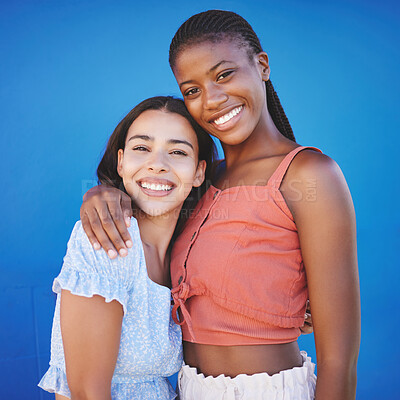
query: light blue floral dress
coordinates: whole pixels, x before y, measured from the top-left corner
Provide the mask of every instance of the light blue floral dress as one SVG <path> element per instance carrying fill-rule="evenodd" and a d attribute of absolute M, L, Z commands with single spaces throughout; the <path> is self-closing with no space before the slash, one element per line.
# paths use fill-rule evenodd
<path fill-rule="evenodd" d="M 134 246 L 128 250 L 128 256 L 110 260 L 104 250 L 94 251 L 83 229 L 80 220 L 76 223 L 71 235 L 61 271 L 53 284 L 53 290 L 57 295 L 57 299 L 52 330 L 50 367 L 39 383 L 40 387 L 48 391 L 71 397 L 66 378 L 65 362 L 60 327 L 60 297 L 61 289 L 65 289 L 74 294 L 86 297 L 101 295 L 108 303 L 115 299 L 122 304 L 124 313 L 119 353 L 112 381 L 112 400 L 173 400 L 176 395 L 167 378 L 177 372 L 183 365 L 181 328 L 173 322 L 171 314 L 171 293 L 168 288 L 155 283 L 148 277 L 143 248 L 136 219 L 132 218 L 129 230 Z"/>

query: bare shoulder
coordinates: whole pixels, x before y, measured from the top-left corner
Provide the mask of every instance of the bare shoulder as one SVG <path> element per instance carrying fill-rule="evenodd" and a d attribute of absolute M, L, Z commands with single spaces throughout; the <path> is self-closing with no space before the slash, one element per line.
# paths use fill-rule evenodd
<path fill-rule="evenodd" d="M 305 149 L 296 155 L 288 169 L 282 184 L 282 189 L 287 190 L 294 182 L 298 188 L 311 184 L 312 180 L 316 180 L 320 184 L 328 183 L 331 184 L 335 182 L 345 184 L 345 180 L 341 170 L 337 163 L 330 157 L 322 153 L 309 149 Z"/>
<path fill-rule="evenodd" d="M 288 170 L 287 175 L 289 176 L 293 175 L 293 177 L 304 178 L 312 175 L 337 174 L 341 171 L 337 163 L 330 157 L 325 154 L 319 152 L 311 149 L 305 149 L 298 153 L 294 158 Z"/>
<path fill-rule="evenodd" d="M 288 169 L 281 186 L 282 193 L 287 203 L 293 214 L 297 214 L 306 204 L 308 208 L 314 207 L 319 204 L 324 208 L 331 207 L 335 202 L 338 206 L 352 203 L 349 189 L 343 174 L 339 166 L 333 159 L 326 155 L 310 149 L 305 149 L 296 155 Z"/>

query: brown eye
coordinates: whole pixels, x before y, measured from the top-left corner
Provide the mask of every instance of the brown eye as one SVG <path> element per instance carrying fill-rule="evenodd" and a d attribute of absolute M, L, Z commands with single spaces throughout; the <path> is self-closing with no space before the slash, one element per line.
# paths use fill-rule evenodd
<path fill-rule="evenodd" d="M 132 149 L 135 151 L 141 151 L 139 152 L 149 151 L 146 147 L 142 146 L 137 146 Z"/>
<path fill-rule="evenodd" d="M 184 97 L 185 95 L 186 97 L 194 95 L 198 93 L 199 91 L 199 89 L 195 88 L 193 88 L 188 90 L 184 93 Z"/>
<path fill-rule="evenodd" d="M 227 77 L 233 73 L 233 70 L 228 70 L 230 71 L 226 71 L 222 73 L 217 77 L 217 81 L 219 81 Z"/>
<path fill-rule="evenodd" d="M 187 156 L 187 153 L 183 152 L 185 151 L 179 150 L 174 150 L 176 151 L 172 151 L 170 154 L 176 155 Z"/>

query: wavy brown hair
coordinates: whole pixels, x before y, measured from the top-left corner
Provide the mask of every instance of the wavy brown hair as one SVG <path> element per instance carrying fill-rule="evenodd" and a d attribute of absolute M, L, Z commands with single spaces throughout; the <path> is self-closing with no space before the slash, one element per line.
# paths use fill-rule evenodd
<path fill-rule="evenodd" d="M 118 149 L 125 149 L 125 143 L 128 131 L 133 122 L 145 111 L 150 110 L 159 110 L 180 115 L 186 119 L 192 127 L 197 137 L 199 151 L 198 160 L 202 160 L 206 161 L 205 179 L 203 183 L 200 187 L 193 187 L 189 195 L 183 204 L 175 231 L 173 237 L 173 241 L 181 231 L 185 222 L 191 214 L 197 203 L 208 188 L 210 184 L 214 165 L 217 155 L 216 147 L 210 135 L 199 126 L 191 116 L 187 110 L 182 100 L 171 96 L 156 96 L 143 101 L 133 108 L 120 122 L 117 126 L 109 139 L 106 149 L 97 169 L 98 183 L 117 188 L 127 193 L 122 180 L 117 171 L 118 161 Z"/>

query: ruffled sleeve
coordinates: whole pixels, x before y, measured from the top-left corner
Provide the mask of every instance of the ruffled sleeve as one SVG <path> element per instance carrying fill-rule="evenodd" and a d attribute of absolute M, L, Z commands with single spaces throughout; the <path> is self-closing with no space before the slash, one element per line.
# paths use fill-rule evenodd
<path fill-rule="evenodd" d="M 56 393 L 71 399 L 71 394 L 68 386 L 66 374 L 62 369 L 52 365 L 50 367 L 46 373 L 42 378 L 38 385 L 41 388 L 51 393 Z"/>
<path fill-rule="evenodd" d="M 140 267 L 141 259 L 143 256 L 141 250 L 141 241 L 136 219 L 132 218 L 129 232 L 132 238 L 133 247 L 129 249 L 127 257 L 121 257 L 111 260 L 103 249 L 98 250 L 94 250 L 82 227 L 81 221 L 77 222 L 74 227 L 67 248 L 67 252 L 64 258 L 62 268 L 60 273 L 55 279 L 53 283 L 53 292 L 60 293 L 62 289 L 68 290 L 73 294 L 86 297 L 90 297 L 97 295 L 104 297 L 106 302 L 110 302 L 116 300 L 123 306 L 124 314 L 126 314 L 128 297 Z"/>

